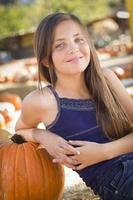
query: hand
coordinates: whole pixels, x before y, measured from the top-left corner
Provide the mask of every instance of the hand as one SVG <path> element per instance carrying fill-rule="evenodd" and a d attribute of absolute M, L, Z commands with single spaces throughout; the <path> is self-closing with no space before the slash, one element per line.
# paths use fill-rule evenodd
<path fill-rule="evenodd" d="M 76 170 L 80 170 L 88 166 L 95 164 L 104 160 L 106 160 L 106 155 L 105 146 L 104 144 L 94 143 L 96 142 L 80 141 L 69 141 L 69 145 L 70 144 L 74 146 L 79 146 L 75 148 L 79 151 L 81 152 L 79 153 L 81 154 L 77 155 L 70 156 L 72 160 L 74 160 L 76 164 L 77 165 Z"/>
<path fill-rule="evenodd" d="M 74 163 L 74 162 L 71 157 L 67 156 L 70 155 L 75 155 L 79 154 L 78 150 L 67 142 L 66 140 L 59 136 L 50 132 L 48 132 L 43 134 L 43 138 L 41 143 L 38 147 L 38 149 L 43 148 L 45 148 L 52 157 L 54 158 L 53 161 L 53 162 L 57 163 L 56 162 L 63 164 L 68 167 L 73 169 L 75 168 Z"/>

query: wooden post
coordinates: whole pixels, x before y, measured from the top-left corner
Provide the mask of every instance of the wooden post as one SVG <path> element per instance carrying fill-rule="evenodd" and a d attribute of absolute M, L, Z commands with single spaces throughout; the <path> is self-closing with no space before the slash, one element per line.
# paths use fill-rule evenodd
<path fill-rule="evenodd" d="M 133 38 L 133 0 L 125 0 L 126 7 L 128 12 L 129 12 L 130 15 L 129 20 L 130 32 L 132 36 L 132 40 Z"/>

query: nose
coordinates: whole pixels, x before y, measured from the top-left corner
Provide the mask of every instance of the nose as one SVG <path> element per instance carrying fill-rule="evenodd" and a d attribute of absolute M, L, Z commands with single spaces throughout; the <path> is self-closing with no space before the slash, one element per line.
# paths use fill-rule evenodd
<path fill-rule="evenodd" d="M 69 46 L 68 53 L 71 54 L 75 53 L 79 51 L 78 45 L 76 43 L 72 42 L 69 44 Z"/>

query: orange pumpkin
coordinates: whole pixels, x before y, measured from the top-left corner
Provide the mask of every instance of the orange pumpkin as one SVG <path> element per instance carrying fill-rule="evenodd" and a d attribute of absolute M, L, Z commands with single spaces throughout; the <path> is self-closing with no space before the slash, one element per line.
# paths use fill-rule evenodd
<path fill-rule="evenodd" d="M 16 94 L 15 94 L 8 92 L 4 92 L 0 94 L 0 102 L 8 102 L 12 103 L 15 107 L 16 110 L 19 110 L 21 107 L 21 102 L 22 102 L 20 97 Z"/>
<path fill-rule="evenodd" d="M 0 126 L 1 130 L 3 127 L 4 129 L 6 124 L 5 120 L 4 115 L 3 117 L 2 113 L 0 113 Z"/>
<path fill-rule="evenodd" d="M 61 198 L 64 186 L 64 171 L 61 165 L 53 163 L 51 157 L 45 149 L 37 149 L 37 144 L 31 142 L 27 142 L 22 144 L 17 144 L 12 142 L 8 142 L 0 145 L 0 200 L 54 200 L 58 200 Z"/>

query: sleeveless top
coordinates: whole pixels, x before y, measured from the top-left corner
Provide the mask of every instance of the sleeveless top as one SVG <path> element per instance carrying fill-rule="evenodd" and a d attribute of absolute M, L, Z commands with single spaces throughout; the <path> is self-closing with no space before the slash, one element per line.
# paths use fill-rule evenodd
<path fill-rule="evenodd" d="M 57 102 L 58 109 L 58 113 L 55 119 L 50 125 L 46 126 L 46 130 L 48 130 L 62 137 L 67 140 L 75 140 L 90 141 L 100 143 L 105 143 L 110 142 L 108 138 L 105 135 L 103 131 L 101 126 L 97 123 L 96 116 L 95 103 L 93 99 L 76 99 L 61 97 L 59 97 L 57 93 L 53 88 L 51 85 L 46 86 L 51 90 L 55 97 Z M 95 179 L 98 174 L 103 173 L 112 166 L 119 163 L 125 159 L 124 155 L 116 157 L 112 159 L 104 161 L 101 162 L 87 167 L 81 170 L 77 171 L 77 172 L 86 184 L 86 185 L 91 186 L 93 183 Z M 133 153 L 129 153 L 128 155 L 133 157 Z"/>

